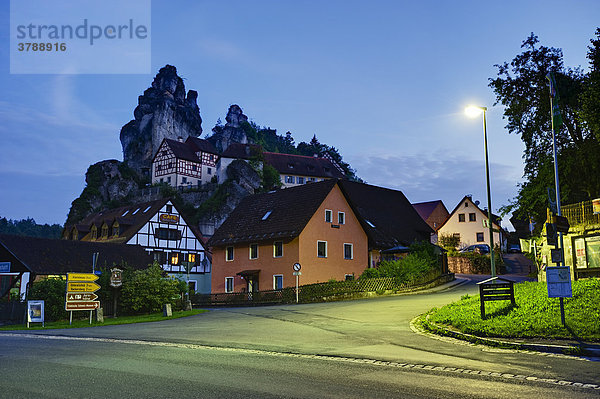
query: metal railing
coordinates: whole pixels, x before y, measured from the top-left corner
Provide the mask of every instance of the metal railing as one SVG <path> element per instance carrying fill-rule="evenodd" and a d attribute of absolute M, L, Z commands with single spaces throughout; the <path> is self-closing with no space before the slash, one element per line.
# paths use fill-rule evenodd
<path fill-rule="evenodd" d="M 600 225 L 600 214 L 594 214 L 592 201 L 585 201 L 578 203 L 569 205 L 565 205 L 561 207 L 562 215 L 567 218 L 571 226 L 578 225 L 585 225 L 596 224 Z"/>

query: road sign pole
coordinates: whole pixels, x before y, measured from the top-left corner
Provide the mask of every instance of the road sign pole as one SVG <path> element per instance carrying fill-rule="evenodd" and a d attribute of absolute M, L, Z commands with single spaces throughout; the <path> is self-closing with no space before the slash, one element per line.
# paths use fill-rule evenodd
<path fill-rule="evenodd" d="M 73 312 L 72 311 L 68 312 L 70 313 L 70 325 L 72 325 L 72 316 Z"/>
<path fill-rule="evenodd" d="M 296 275 L 296 302 L 298 305 L 299 299 L 298 287 L 299 285 L 299 275 Z"/>

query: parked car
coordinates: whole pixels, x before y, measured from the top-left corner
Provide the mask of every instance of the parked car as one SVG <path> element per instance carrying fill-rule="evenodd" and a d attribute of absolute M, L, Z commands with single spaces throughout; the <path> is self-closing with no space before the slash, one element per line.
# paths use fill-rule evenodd
<path fill-rule="evenodd" d="M 507 252 L 510 253 L 521 253 L 521 250 L 520 245 L 516 244 L 512 244 L 514 245 L 510 245 Z"/>
<path fill-rule="evenodd" d="M 489 245 L 485 244 L 474 244 L 476 245 L 471 245 L 467 247 L 460 250 L 459 252 L 461 253 L 474 252 L 482 254 L 488 254 L 490 253 L 490 249 Z"/>

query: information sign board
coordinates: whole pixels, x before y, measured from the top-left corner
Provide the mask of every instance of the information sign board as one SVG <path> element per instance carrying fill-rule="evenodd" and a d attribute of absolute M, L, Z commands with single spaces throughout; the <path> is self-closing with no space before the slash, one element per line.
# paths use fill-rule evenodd
<path fill-rule="evenodd" d="M 572 292 L 570 268 L 569 266 L 561 266 L 557 267 L 546 267 L 546 275 L 548 295 L 549 298 L 557 298 L 572 297 Z"/>

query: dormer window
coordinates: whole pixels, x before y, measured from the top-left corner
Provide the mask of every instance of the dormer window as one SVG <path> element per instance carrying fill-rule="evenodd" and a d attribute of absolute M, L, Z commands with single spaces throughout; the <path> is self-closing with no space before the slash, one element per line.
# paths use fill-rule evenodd
<path fill-rule="evenodd" d="M 97 239 L 97 228 L 94 224 L 94 226 L 92 226 L 91 231 L 91 239 L 93 240 Z"/>
<path fill-rule="evenodd" d="M 117 237 L 119 234 L 119 227 L 118 223 L 115 223 L 112 228 L 112 236 Z"/>
<path fill-rule="evenodd" d="M 107 224 L 104 224 L 102 227 L 102 238 L 108 238 L 108 231 L 109 229 Z"/>
<path fill-rule="evenodd" d="M 288 163 L 287 165 L 289 169 L 294 169 L 294 164 L 292 163 Z"/>

